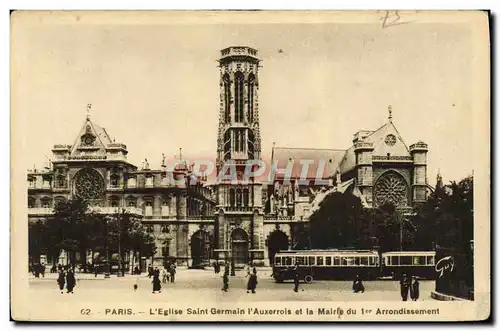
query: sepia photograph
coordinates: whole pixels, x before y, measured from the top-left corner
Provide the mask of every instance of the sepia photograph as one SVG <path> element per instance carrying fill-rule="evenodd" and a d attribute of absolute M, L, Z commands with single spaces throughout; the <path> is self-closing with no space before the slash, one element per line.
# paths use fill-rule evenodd
<path fill-rule="evenodd" d="M 488 12 L 480 11 L 102 11 L 20 11 L 11 12 L 11 317 L 17 321 L 247 321 L 479 321 L 490 317 L 490 44 Z"/>

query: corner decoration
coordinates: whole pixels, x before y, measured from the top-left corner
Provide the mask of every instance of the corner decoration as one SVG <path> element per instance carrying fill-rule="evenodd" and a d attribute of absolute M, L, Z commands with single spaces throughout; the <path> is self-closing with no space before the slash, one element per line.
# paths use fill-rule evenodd
<path fill-rule="evenodd" d="M 375 185 L 374 192 L 374 196 L 376 203 L 380 206 L 387 203 L 391 203 L 395 206 L 403 206 L 407 205 L 407 196 L 408 188 L 405 179 L 400 175 L 395 172 L 391 171 L 384 174 L 377 181 Z"/>
<path fill-rule="evenodd" d="M 88 168 L 80 170 L 75 176 L 75 194 L 79 197 L 86 200 L 95 200 L 102 199 L 104 195 L 104 187 L 105 189 L 104 181 L 102 177 L 96 170 Z"/>
<path fill-rule="evenodd" d="M 85 134 L 81 136 L 81 144 L 84 146 L 93 146 L 96 138 L 96 136 L 92 134 L 90 125 L 87 125 Z"/>

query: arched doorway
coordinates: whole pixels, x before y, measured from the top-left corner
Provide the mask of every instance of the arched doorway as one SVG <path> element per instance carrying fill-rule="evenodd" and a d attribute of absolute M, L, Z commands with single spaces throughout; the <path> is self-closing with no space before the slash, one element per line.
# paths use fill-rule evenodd
<path fill-rule="evenodd" d="M 212 247 L 210 234 L 206 231 L 202 230 L 199 230 L 193 234 L 191 238 L 191 246 L 192 268 L 200 267 L 208 266 L 211 254 Z"/>
<path fill-rule="evenodd" d="M 288 248 L 288 241 L 289 243 L 288 237 L 283 231 L 279 230 L 275 230 L 269 235 L 268 240 L 268 254 L 271 267 L 273 264 L 274 257 L 277 252 L 281 250 L 287 250 Z"/>
<path fill-rule="evenodd" d="M 248 263 L 248 248 L 249 242 L 247 233 L 242 229 L 239 228 L 232 231 L 231 237 L 232 243 L 231 247 L 232 251 L 232 257 L 234 261 L 235 265 L 240 266 Z"/>

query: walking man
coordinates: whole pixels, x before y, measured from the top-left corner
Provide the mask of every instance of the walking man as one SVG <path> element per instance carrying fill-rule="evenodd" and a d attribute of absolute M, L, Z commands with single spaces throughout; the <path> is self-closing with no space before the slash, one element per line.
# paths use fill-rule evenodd
<path fill-rule="evenodd" d="M 410 281 L 407 276 L 406 273 L 403 273 L 403 276 L 400 282 L 400 286 L 402 301 L 407 301 L 410 284 Z"/>
<path fill-rule="evenodd" d="M 62 295 L 63 293 L 65 282 L 65 275 L 63 270 L 60 270 L 59 273 L 57 281 L 59 288 L 61 292 Z"/>
<path fill-rule="evenodd" d="M 417 301 L 419 297 L 419 282 L 416 276 L 412 277 L 412 281 L 410 287 L 410 297 L 413 301 Z"/>
<path fill-rule="evenodd" d="M 67 293 L 69 293 L 73 294 L 73 290 L 76 284 L 76 280 L 75 278 L 74 271 L 71 269 L 69 269 L 66 276 L 66 279 Z"/>
<path fill-rule="evenodd" d="M 176 266 L 175 263 L 172 263 L 170 267 L 170 279 L 171 283 L 174 283 L 175 279 L 176 270 Z"/>
<path fill-rule="evenodd" d="M 247 285 L 247 293 L 249 293 L 249 291 L 252 291 L 252 293 L 257 293 L 255 292 L 258 281 L 257 282 L 256 267 L 255 269 L 254 267 L 253 272 L 250 276 Z"/>
<path fill-rule="evenodd" d="M 294 286 L 294 292 L 298 292 L 299 286 L 299 275 L 298 264 L 297 262 L 293 270 Z"/>
<path fill-rule="evenodd" d="M 227 267 L 224 272 L 223 279 L 223 288 L 221 290 L 225 292 L 228 292 L 228 288 L 229 274 L 229 270 Z"/>

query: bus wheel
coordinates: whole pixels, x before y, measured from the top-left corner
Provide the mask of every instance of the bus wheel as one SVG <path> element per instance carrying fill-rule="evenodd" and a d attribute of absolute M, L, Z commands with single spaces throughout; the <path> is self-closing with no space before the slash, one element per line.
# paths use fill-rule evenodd
<path fill-rule="evenodd" d="M 304 281 L 309 284 L 310 283 L 313 281 L 313 277 L 311 275 L 307 275 L 304 277 Z"/>

